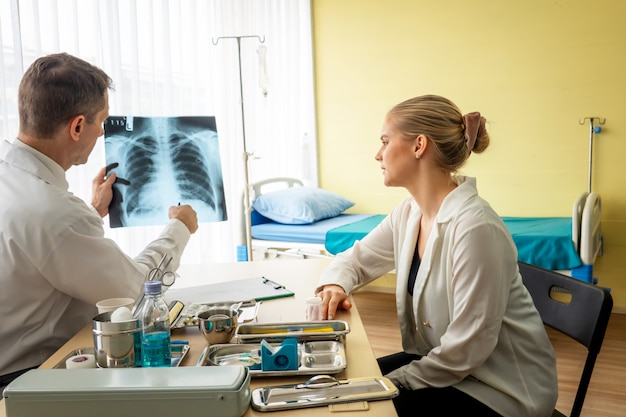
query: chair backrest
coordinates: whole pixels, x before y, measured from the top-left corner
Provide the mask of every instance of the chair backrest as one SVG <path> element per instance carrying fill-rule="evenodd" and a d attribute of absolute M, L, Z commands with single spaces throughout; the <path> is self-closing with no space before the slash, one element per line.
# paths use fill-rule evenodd
<path fill-rule="evenodd" d="M 550 270 L 519 262 L 519 268 L 524 284 L 529 291 L 544 323 L 548 326 L 570 337 L 586 347 L 588 352 L 583 371 L 581 375 L 570 417 L 579 417 L 597 356 L 601 348 L 613 306 L 613 301 L 610 292 L 602 288 Z"/>

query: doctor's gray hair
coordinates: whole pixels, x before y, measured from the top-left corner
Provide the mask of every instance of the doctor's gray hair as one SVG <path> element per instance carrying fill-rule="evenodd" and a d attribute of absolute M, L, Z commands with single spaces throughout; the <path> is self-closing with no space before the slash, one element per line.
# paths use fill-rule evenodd
<path fill-rule="evenodd" d="M 37 59 L 28 69 L 21 80 L 18 93 L 18 102 L 20 121 L 20 131 L 25 133 L 43 138 L 50 138 L 61 128 L 73 118 L 79 115 L 84 115 L 88 123 L 93 123 L 98 112 L 104 109 L 106 103 L 105 96 L 107 90 L 112 88 L 112 80 L 104 71 L 81 59 L 65 53 L 59 53 L 45 56 Z"/>

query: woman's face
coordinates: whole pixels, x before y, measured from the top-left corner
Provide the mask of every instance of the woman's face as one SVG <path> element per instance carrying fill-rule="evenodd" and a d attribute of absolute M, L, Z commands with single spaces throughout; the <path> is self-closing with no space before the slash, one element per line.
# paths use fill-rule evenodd
<path fill-rule="evenodd" d="M 392 118 L 388 114 L 383 123 L 380 140 L 382 144 L 374 159 L 379 161 L 383 174 L 385 186 L 404 186 L 410 183 L 417 164 L 415 149 L 415 140 L 409 140 L 405 137 L 395 128 Z"/>

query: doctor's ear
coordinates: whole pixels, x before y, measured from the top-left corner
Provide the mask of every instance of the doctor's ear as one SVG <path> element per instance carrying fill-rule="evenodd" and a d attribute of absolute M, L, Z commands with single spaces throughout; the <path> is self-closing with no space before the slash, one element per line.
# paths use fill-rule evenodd
<path fill-rule="evenodd" d="M 82 130 L 83 125 L 85 122 L 85 117 L 82 115 L 78 115 L 71 119 L 70 124 L 70 134 L 73 136 L 80 135 Z"/>

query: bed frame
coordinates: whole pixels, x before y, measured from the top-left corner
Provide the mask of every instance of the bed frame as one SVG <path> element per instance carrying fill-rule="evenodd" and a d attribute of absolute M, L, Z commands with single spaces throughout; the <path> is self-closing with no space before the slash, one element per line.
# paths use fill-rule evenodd
<path fill-rule="evenodd" d="M 603 242 L 601 231 L 601 205 L 600 196 L 593 192 L 584 192 L 574 202 L 572 217 L 502 217 L 510 231 L 517 247 L 521 261 L 561 272 L 587 282 L 596 283 L 593 273 L 593 265 L 597 256 L 602 255 Z M 253 259 L 300 258 L 331 257 L 335 254 L 350 247 L 356 239 L 361 238 L 382 220 L 382 215 L 343 214 L 335 218 L 321 221 L 311 225 L 279 225 L 251 210 L 251 228 Z M 304 186 L 300 179 L 279 176 L 251 184 L 252 193 L 251 200 L 265 193 L 288 187 Z M 312 228 L 318 228 L 316 238 L 312 241 L 302 236 Z M 274 235 L 264 233 L 269 228 L 277 228 L 281 233 Z M 264 236 L 279 236 L 270 239 Z"/>
<path fill-rule="evenodd" d="M 602 208 L 600 195 L 594 192 L 583 192 L 576 200 L 573 207 L 572 220 L 572 239 L 575 249 L 578 253 L 581 259 L 582 265 L 572 270 L 571 275 L 576 278 L 592 283 L 597 283 L 597 279 L 593 277 L 593 265 L 597 257 L 603 255 L 603 239 L 601 227 L 601 222 Z"/>

